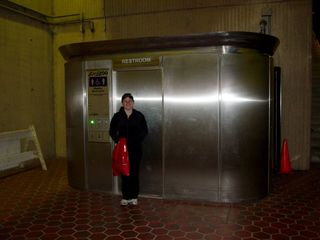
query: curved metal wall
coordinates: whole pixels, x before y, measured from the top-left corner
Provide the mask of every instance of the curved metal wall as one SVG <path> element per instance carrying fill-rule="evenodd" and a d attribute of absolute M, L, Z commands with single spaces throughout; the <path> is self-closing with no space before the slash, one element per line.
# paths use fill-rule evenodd
<path fill-rule="evenodd" d="M 86 76 L 87 69 L 108 69 L 108 94 L 110 102 L 100 106 L 109 106 L 109 120 L 120 105 L 119 99 L 123 92 L 132 92 L 135 97 L 135 106 L 145 114 L 150 126 L 150 135 L 146 138 L 144 156 L 141 168 L 141 194 L 176 199 L 199 199 L 218 202 L 235 202 L 262 198 L 268 194 L 269 188 L 270 160 L 272 125 L 271 91 L 272 83 L 272 63 L 270 55 L 260 51 L 257 43 L 254 48 L 226 45 L 165 51 L 156 51 L 99 56 L 100 61 L 93 58 L 69 62 L 66 67 L 69 176 L 70 185 L 81 188 L 119 193 L 117 179 L 111 176 L 111 153 L 112 145 L 109 140 L 101 142 L 89 141 L 88 118 Z"/>
<path fill-rule="evenodd" d="M 221 56 L 220 83 L 221 94 L 220 109 L 220 160 L 221 164 L 220 171 L 220 184 L 221 200 L 243 200 L 254 199 L 262 197 L 268 193 L 269 185 L 269 103 L 269 80 L 270 76 L 269 71 L 269 57 L 265 55 L 250 53 L 226 53 Z"/>
<path fill-rule="evenodd" d="M 164 197 L 171 198 L 191 198 L 231 202 L 259 198 L 267 194 L 269 187 L 269 70 L 269 57 L 254 51 L 234 48 L 229 52 L 227 47 L 216 48 L 216 53 L 201 53 L 171 56 L 165 56 L 163 61 L 164 77 L 164 120 L 163 124 L 164 138 Z"/>
<path fill-rule="evenodd" d="M 67 138 L 67 151 L 68 173 L 69 184 L 73 187 L 81 189 L 87 189 L 88 187 L 86 165 L 87 156 L 86 155 L 85 124 L 85 114 L 84 110 L 86 106 L 86 99 L 83 94 L 86 90 L 85 85 L 84 62 L 80 61 L 75 61 L 65 64 L 65 74 L 66 82 L 65 86 L 66 92 L 66 116 Z"/>

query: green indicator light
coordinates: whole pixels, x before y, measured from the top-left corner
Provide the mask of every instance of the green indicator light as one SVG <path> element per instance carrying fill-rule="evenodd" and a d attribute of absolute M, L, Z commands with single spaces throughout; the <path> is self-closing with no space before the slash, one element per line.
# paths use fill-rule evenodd
<path fill-rule="evenodd" d="M 93 125 L 95 124 L 95 120 L 90 120 L 90 124 Z"/>

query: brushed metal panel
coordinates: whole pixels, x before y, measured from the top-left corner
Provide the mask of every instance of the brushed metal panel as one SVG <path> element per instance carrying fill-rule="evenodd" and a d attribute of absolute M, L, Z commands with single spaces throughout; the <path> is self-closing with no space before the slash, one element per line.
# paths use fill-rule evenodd
<path fill-rule="evenodd" d="M 164 157 L 165 161 L 164 184 L 164 196 L 167 198 L 184 198 L 216 200 L 218 199 L 219 176 L 218 171 L 218 109 L 217 101 L 218 83 L 218 66 L 217 55 L 208 53 L 201 54 L 193 54 L 173 56 L 166 56 L 163 61 L 165 82 L 164 85 Z"/>
<path fill-rule="evenodd" d="M 111 192 L 113 187 L 112 165 L 111 154 L 111 146 L 110 142 L 90 142 L 89 136 L 86 141 L 87 149 L 87 161 L 86 165 L 87 169 L 87 173 L 88 189 L 95 190 Z M 98 94 L 96 98 L 100 101 L 100 103 L 96 102 L 94 108 L 96 108 L 95 117 L 105 120 L 109 121 L 109 95 L 111 91 L 111 84 L 110 77 L 111 71 L 109 70 L 111 67 L 111 60 L 93 60 L 91 61 L 86 61 L 85 66 L 86 70 L 86 74 L 88 74 L 89 70 L 94 72 L 94 70 L 103 70 L 108 72 L 107 77 L 107 94 Z M 86 105 L 87 112 L 86 119 L 86 129 L 89 133 L 90 131 L 88 126 L 89 122 L 90 112 Z M 107 125 L 99 128 L 100 133 L 106 134 L 108 129 L 109 123 Z M 88 83 L 86 83 L 86 91 L 88 98 L 88 103 L 90 103 L 90 95 L 88 87 Z M 86 81 L 88 81 L 88 77 L 86 75 Z"/>
<path fill-rule="evenodd" d="M 118 111 L 121 105 L 121 97 L 123 93 L 130 92 L 133 94 L 135 101 L 134 108 L 142 112 L 145 116 L 149 129 L 149 133 L 143 144 L 143 155 L 140 170 L 140 193 L 150 195 L 162 196 L 163 169 L 162 168 L 162 72 L 158 69 L 149 70 L 136 70 L 118 71 L 115 73 L 114 88 L 115 90 L 113 99 L 115 100 L 115 107 L 114 112 Z"/>
<path fill-rule="evenodd" d="M 253 199 L 265 196 L 268 191 L 268 175 L 269 171 L 268 154 L 269 95 L 269 57 L 264 55 L 256 54 L 224 54 L 221 58 L 221 164 L 221 201 L 237 201 Z"/>
<path fill-rule="evenodd" d="M 88 184 L 88 189 L 95 190 L 111 192 L 113 187 L 112 171 L 111 151 L 111 143 L 92 143 L 88 142 L 88 158 L 87 162 Z"/>
<path fill-rule="evenodd" d="M 68 171 L 68 176 L 69 184 L 73 187 L 82 189 L 87 188 L 86 163 L 85 147 L 84 114 L 85 99 L 83 95 L 85 86 L 84 79 L 83 63 L 79 61 L 70 62 L 65 65 L 65 76 L 66 84 L 65 82 L 66 100 L 66 116 L 67 138 L 67 149 Z"/>

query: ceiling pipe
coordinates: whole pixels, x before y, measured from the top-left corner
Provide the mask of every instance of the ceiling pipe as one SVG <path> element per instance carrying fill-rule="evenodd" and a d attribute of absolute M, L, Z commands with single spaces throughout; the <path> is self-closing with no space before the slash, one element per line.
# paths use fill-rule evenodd
<path fill-rule="evenodd" d="M 84 19 L 81 14 L 72 14 L 60 16 L 49 16 L 30 9 L 9 1 L 7 0 L 1 0 L 0 3 L 0 8 L 19 14 L 39 22 L 48 25 L 54 26 L 68 24 L 75 24 L 79 23 L 83 26 L 81 27 L 84 28 L 85 23 L 88 22 L 90 27 L 91 32 L 93 32 L 92 26 L 94 26 L 93 22 L 92 21 L 88 19 Z M 64 20 L 67 18 L 74 18 L 69 20 Z"/>
<path fill-rule="evenodd" d="M 7 0 L 3 0 L 1 1 L 0 2 L 0 7 L 1 7 L 12 12 L 20 14 L 25 16 L 42 23 L 49 24 L 48 19 L 47 21 L 47 16 L 45 15 L 30 9 L 24 7 L 14 3 Z"/>

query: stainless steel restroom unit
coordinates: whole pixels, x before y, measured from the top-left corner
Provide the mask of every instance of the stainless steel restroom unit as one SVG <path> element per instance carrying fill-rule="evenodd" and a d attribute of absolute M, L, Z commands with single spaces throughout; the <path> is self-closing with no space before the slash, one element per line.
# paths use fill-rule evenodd
<path fill-rule="evenodd" d="M 272 115 L 272 56 L 279 43 L 278 39 L 273 36 L 247 32 L 219 32 L 213 33 L 166 37 L 155 37 L 78 43 L 62 46 L 60 50 L 67 62 L 65 66 L 68 162 L 68 176 L 70 185 L 76 188 L 119 193 L 118 179 L 112 176 L 111 165 L 111 155 L 113 144 L 108 135 L 109 122 L 113 115 L 119 108 L 121 95 L 125 92 L 131 92 L 135 98 L 135 108 L 143 112 L 147 120 L 150 132 L 144 143 L 144 153 L 141 168 L 141 194 L 168 199 L 199 199 L 217 202 L 235 202 L 262 198 L 268 194 L 272 143 L 271 138 L 273 130 Z"/>

